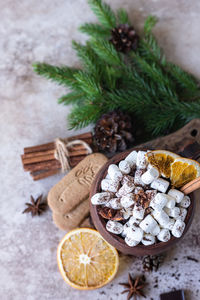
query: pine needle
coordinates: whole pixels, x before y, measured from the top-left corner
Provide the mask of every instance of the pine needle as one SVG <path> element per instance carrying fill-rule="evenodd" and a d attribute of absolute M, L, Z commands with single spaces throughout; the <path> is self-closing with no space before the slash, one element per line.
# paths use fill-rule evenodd
<path fill-rule="evenodd" d="M 65 86 L 74 87 L 76 86 L 76 80 L 74 79 L 74 75 L 76 74 L 78 70 L 74 68 L 70 68 L 66 66 L 60 66 L 62 67 L 54 66 L 44 63 L 34 63 L 33 66 L 35 72 L 40 75 L 44 77 L 53 81 L 57 82 L 57 83 Z"/>
<path fill-rule="evenodd" d="M 122 8 L 121 8 L 117 10 L 117 18 L 118 24 L 130 24 L 129 18 L 127 12 Z"/>
<path fill-rule="evenodd" d="M 84 33 L 94 38 L 104 38 L 109 37 L 110 33 L 110 30 L 105 28 L 102 26 L 98 24 L 88 23 L 86 23 L 81 26 L 80 26 L 79 30 Z"/>
<path fill-rule="evenodd" d="M 109 29 L 111 29 L 116 26 L 116 20 L 114 12 L 111 10 L 110 6 L 100 0 L 89 0 L 88 3 L 94 13 L 97 17 L 100 23 L 104 26 Z"/>
<path fill-rule="evenodd" d="M 92 45 L 93 48 L 97 55 L 104 61 L 109 64 L 117 65 L 121 65 L 122 61 L 121 60 L 120 55 L 114 47 L 109 41 L 101 39 L 97 39 L 99 40 L 93 40 Z"/>

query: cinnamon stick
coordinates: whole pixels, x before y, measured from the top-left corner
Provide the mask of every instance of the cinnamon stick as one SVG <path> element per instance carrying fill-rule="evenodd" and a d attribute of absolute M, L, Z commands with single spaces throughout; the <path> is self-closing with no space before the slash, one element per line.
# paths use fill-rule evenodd
<path fill-rule="evenodd" d="M 52 143 L 48 143 L 40 145 L 29 147 L 24 148 L 24 154 L 43 151 L 49 150 L 53 150 L 55 149 L 55 145 L 54 142 L 50 142 Z"/>
<path fill-rule="evenodd" d="M 37 173 L 39 172 L 31 172 L 30 174 L 32 177 L 34 181 L 35 181 L 46 178 L 53 175 L 57 174 L 59 171 L 59 169 L 55 169 L 57 170 L 47 170 Z"/>
<path fill-rule="evenodd" d="M 60 168 L 61 168 L 61 166 L 60 162 L 56 160 L 51 160 L 53 161 L 46 161 L 38 163 L 32 164 L 30 164 L 24 165 L 24 170 L 27 171 L 33 172 L 43 170 L 54 170 Z"/>
<path fill-rule="evenodd" d="M 22 158 L 22 161 L 24 165 L 38 163 L 38 162 L 42 162 L 46 161 L 55 160 L 55 158 L 54 154 L 47 154 L 49 155 L 43 154 L 45 155 L 41 155 L 36 157 L 26 158 Z"/>
<path fill-rule="evenodd" d="M 35 181 L 46 178 L 47 177 L 57 174 L 60 170 L 60 167 L 54 166 L 52 165 L 51 169 L 50 170 L 46 169 L 38 172 L 39 171 L 34 171 L 30 172 L 31 175 L 34 181 Z M 71 167 L 74 167 L 84 158 L 80 157 L 78 158 L 80 159 L 70 162 Z M 35 170 L 35 167 L 34 168 Z"/>
<path fill-rule="evenodd" d="M 73 165 L 73 167 L 75 162 L 76 164 L 81 161 L 81 160 L 85 158 L 86 155 L 79 155 L 81 156 L 70 157 L 69 161 L 71 166 Z"/>
<path fill-rule="evenodd" d="M 44 155 L 54 154 L 55 149 L 51 150 L 49 150 L 36 152 L 32 152 L 24 154 L 21 155 L 22 160 L 25 159 L 29 158 L 36 157 Z"/>
<path fill-rule="evenodd" d="M 24 148 L 24 152 L 25 154 L 34 152 L 38 152 L 43 151 L 56 149 L 55 148 L 54 142 L 49 142 L 51 143 L 48 143 L 31 147 L 28 147 Z M 68 138 L 68 141 L 71 141 L 79 139 L 84 141 L 88 143 L 88 144 L 92 144 L 92 134 L 91 132 L 87 132 L 79 135 L 73 136 Z"/>
<path fill-rule="evenodd" d="M 33 153 L 26 154 L 21 156 L 23 164 L 25 165 L 27 164 L 31 164 L 39 162 L 47 161 L 51 160 L 55 160 L 54 151 L 55 150 L 48 150 L 50 151 L 46 151 Z M 69 157 L 81 156 L 82 155 L 87 155 L 87 151 L 85 148 L 81 150 L 72 151 L 74 152 L 69 151 Z M 39 153 L 40 153 L 40 155 L 36 155 Z M 28 157 L 26 156 L 29 155 Z"/>
<path fill-rule="evenodd" d="M 198 189 L 200 189 L 200 177 L 197 177 L 197 178 L 191 181 L 182 187 L 181 190 L 185 195 L 186 193 L 186 195 L 191 193 Z"/>
<path fill-rule="evenodd" d="M 27 154 L 22 154 L 21 157 L 23 159 L 35 157 L 44 155 L 53 154 L 54 154 L 55 149 L 51 150 L 47 150 L 35 152 L 25 153 Z M 81 145 L 76 144 L 78 145 L 74 145 L 68 148 L 69 152 L 75 153 L 74 152 L 74 151 L 83 150 L 85 150 L 85 147 L 84 146 L 80 144 Z"/>
<path fill-rule="evenodd" d="M 53 170 L 61 168 L 61 165 L 59 161 L 55 159 L 54 160 L 42 161 L 43 162 L 32 163 L 24 165 L 24 170 L 27 171 L 33 172 L 43 170 Z M 78 156 L 72 157 L 69 159 L 70 165 L 72 167 L 73 167 L 85 157 L 87 155 L 82 155 Z"/>
<path fill-rule="evenodd" d="M 58 173 L 61 168 L 61 165 L 59 161 L 55 159 L 54 153 L 55 151 L 55 142 L 51 142 L 45 144 L 29 147 L 24 148 L 24 153 L 21 157 L 23 165 L 25 171 L 29 171 L 31 175 L 34 180 L 38 180 Z M 76 166 L 88 153 L 87 149 L 82 145 L 78 144 L 68 148 L 69 154 L 69 163 L 71 167 Z M 93 147 L 92 133 L 90 132 L 85 133 L 70 137 L 66 140 L 71 141 L 79 139 L 84 141 Z"/>

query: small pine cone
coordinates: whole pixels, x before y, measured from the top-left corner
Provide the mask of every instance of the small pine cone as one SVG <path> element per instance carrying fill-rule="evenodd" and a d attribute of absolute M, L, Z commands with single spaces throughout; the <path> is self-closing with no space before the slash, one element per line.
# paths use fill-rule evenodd
<path fill-rule="evenodd" d="M 132 135 L 132 125 L 130 117 L 126 114 L 119 111 L 113 111 L 103 115 L 97 122 L 94 131 L 94 139 L 99 150 L 103 152 L 114 153 L 117 151 L 123 151 L 127 149 L 127 147 L 133 143 L 134 139 Z"/>
<path fill-rule="evenodd" d="M 151 261 L 150 256 L 145 256 L 143 259 L 142 263 L 143 265 L 143 270 L 147 272 L 151 272 L 153 270 Z"/>
<path fill-rule="evenodd" d="M 139 40 L 139 36 L 136 33 L 133 27 L 134 26 L 130 26 L 127 24 L 122 24 L 117 27 L 113 29 L 112 28 L 111 34 L 112 32 L 112 36 L 110 40 L 110 41 L 115 47 L 117 51 L 125 53 L 129 52 L 131 50 L 136 50 L 138 45 Z"/>
<path fill-rule="evenodd" d="M 159 256 L 154 255 L 154 256 L 149 255 L 144 257 L 142 262 L 143 266 L 143 270 L 147 272 L 156 271 L 158 270 L 160 266 L 163 262 L 164 260 L 164 256 L 162 255 L 157 255 Z"/>

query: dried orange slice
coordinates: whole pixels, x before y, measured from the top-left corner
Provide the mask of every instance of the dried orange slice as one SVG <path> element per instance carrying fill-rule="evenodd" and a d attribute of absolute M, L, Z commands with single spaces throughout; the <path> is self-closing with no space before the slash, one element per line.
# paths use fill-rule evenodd
<path fill-rule="evenodd" d="M 200 176 L 200 164 L 196 161 L 189 159 L 181 158 L 177 158 L 173 163 L 171 166 L 171 182 L 173 186 L 179 188 L 196 178 Z"/>
<path fill-rule="evenodd" d="M 169 151 L 161 150 L 157 150 L 153 151 L 147 152 L 146 156 L 149 163 L 154 166 L 157 167 L 161 175 L 167 178 L 170 178 L 172 186 L 178 188 L 179 188 L 196 178 L 200 176 L 200 165 L 198 162 L 191 159 L 188 159 L 180 157 L 180 156 Z"/>
<path fill-rule="evenodd" d="M 171 174 L 171 165 L 174 161 L 175 159 L 180 157 L 180 156 L 172 152 L 164 150 L 157 150 L 153 151 L 147 152 L 146 156 L 149 163 L 154 166 L 157 167 L 160 173 L 163 177 L 170 178 Z"/>
<path fill-rule="evenodd" d="M 86 228 L 80 228 L 73 230 L 66 234 L 58 246 L 57 255 L 58 266 L 61 273 L 65 281 L 71 286 L 78 289 L 87 290 L 99 288 L 110 282 L 114 277 L 118 269 L 119 261 L 118 254 L 115 248 L 106 242 L 97 231 L 92 229 Z"/>

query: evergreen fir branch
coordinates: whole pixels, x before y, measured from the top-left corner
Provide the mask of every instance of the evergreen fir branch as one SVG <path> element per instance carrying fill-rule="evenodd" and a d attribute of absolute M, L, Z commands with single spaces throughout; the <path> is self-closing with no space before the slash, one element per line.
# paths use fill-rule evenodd
<path fill-rule="evenodd" d="M 200 103 L 193 102 L 193 105 L 191 106 L 187 103 L 180 103 L 179 101 L 175 101 L 172 103 L 166 100 L 160 101 L 156 99 L 152 100 L 148 93 L 140 93 L 132 91 L 128 92 L 123 90 L 119 91 L 111 92 L 108 96 L 109 101 L 108 102 L 112 106 L 108 107 L 114 109 L 118 108 L 122 110 L 129 111 L 129 113 L 133 113 L 143 125 L 147 132 L 153 136 L 157 136 L 166 132 L 166 128 L 170 132 L 171 129 L 174 128 L 178 129 L 192 119 L 200 117 L 199 106 L 200 108 Z"/>
<path fill-rule="evenodd" d="M 103 105 L 105 112 L 109 112 L 115 110 L 117 110 L 121 106 L 122 108 L 122 102 L 121 104 L 121 105 L 120 105 L 118 100 L 116 96 L 111 91 L 107 91 L 104 96 L 104 101 L 102 101 L 103 103 Z"/>
<path fill-rule="evenodd" d="M 121 77 L 121 73 L 119 69 L 117 70 L 111 66 L 107 64 L 104 63 L 101 58 L 97 56 L 97 55 L 94 51 L 91 46 L 91 43 L 89 42 L 84 46 L 78 43 L 74 42 L 73 41 L 73 46 L 77 53 L 77 54 L 81 60 L 82 63 L 88 73 L 92 74 L 96 81 L 106 89 L 111 89 L 115 88 L 117 78 Z M 103 58 L 105 58 L 105 51 L 103 54 Z"/>
<path fill-rule="evenodd" d="M 190 93 L 195 93 L 200 91 L 198 85 L 197 86 L 197 81 L 193 76 L 182 69 L 178 66 L 172 63 L 168 63 L 167 65 L 167 69 L 172 77 L 177 83 L 181 88 L 186 89 L 190 91 Z"/>
<path fill-rule="evenodd" d="M 103 112 L 104 114 L 104 110 L 98 106 L 92 103 L 87 103 L 83 106 L 75 105 L 72 109 L 72 110 L 68 117 L 69 129 L 79 129 L 87 126 L 92 123 L 95 123 L 100 117 Z"/>
<path fill-rule="evenodd" d="M 125 76 L 122 78 L 125 80 L 125 84 L 123 84 L 128 87 L 128 88 L 132 93 L 132 90 L 138 90 L 140 94 L 141 93 L 146 93 L 152 98 L 158 95 L 158 90 L 155 83 L 151 80 L 144 74 L 143 74 L 136 69 L 136 66 L 130 67 L 131 66 L 127 66 L 127 68 L 125 71 Z M 128 85 L 126 85 L 127 81 L 128 83 Z"/>
<path fill-rule="evenodd" d="M 94 38 L 105 38 L 110 36 L 110 30 L 98 24 L 86 23 L 84 25 L 80 26 L 79 30 L 84 33 L 85 33 Z"/>
<path fill-rule="evenodd" d="M 117 19 L 118 25 L 121 24 L 130 24 L 129 18 L 127 12 L 122 8 L 121 8 L 117 10 Z"/>
<path fill-rule="evenodd" d="M 96 95 L 101 94 L 101 89 L 100 85 L 97 80 L 95 80 L 94 76 L 92 76 L 87 73 L 83 71 L 79 71 L 76 75 L 74 75 L 76 79 L 79 84 L 80 89 L 86 93 L 86 94 L 91 95 Z"/>
<path fill-rule="evenodd" d="M 126 92 L 123 90 L 110 93 L 110 101 L 107 103 L 111 103 L 110 108 L 115 109 L 117 108 L 121 110 L 127 111 L 131 114 L 137 119 L 139 123 L 139 127 L 142 126 L 143 128 L 143 134 L 148 133 L 148 140 L 162 133 L 169 127 L 164 127 L 169 125 L 168 120 L 163 119 L 163 123 L 159 124 L 158 123 L 158 127 L 153 126 L 157 119 L 157 115 L 161 114 L 160 110 L 164 109 L 164 104 L 163 106 L 156 103 L 152 103 L 152 98 L 148 94 L 144 93 L 139 93 L 138 91 L 134 92 Z M 173 114 L 171 121 L 172 125 L 174 124 Z M 151 126 L 148 124 L 151 123 Z M 164 111 L 165 113 L 166 107 Z M 162 120 L 162 116 L 160 119 Z"/>
<path fill-rule="evenodd" d="M 92 10 L 97 17 L 101 24 L 107 28 L 110 29 L 114 28 L 116 25 L 116 20 L 114 12 L 111 10 L 110 6 L 100 0 L 88 0 L 88 2 Z"/>
<path fill-rule="evenodd" d="M 108 106 L 110 104 L 113 109 L 119 108 L 119 109 L 133 113 L 138 116 L 142 119 L 147 117 L 146 113 L 150 113 L 152 105 L 152 99 L 150 95 L 143 90 L 138 91 L 138 90 L 133 88 L 132 90 L 124 90 L 124 89 L 112 91 L 108 93 L 105 97 L 108 99 L 107 104 L 105 102 L 104 106 Z"/>
<path fill-rule="evenodd" d="M 129 113 L 133 113 L 143 125 L 145 127 L 146 131 L 153 135 L 151 137 L 165 133 L 166 129 L 169 130 L 177 125 L 176 122 L 178 122 L 181 126 L 176 126 L 177 130 L 179 128 L 191 119 L 200 115 L 197 109 L 200 105 L 199 103 L 191 109 L 189 111 L 187 102 L 182 104 L 184 105 L 180 105 L 179 101 L 176 100 L 172 103 L 166 100 L 161 101 L 158 99 L 152 99 L 149 94 L 141 90 L 140 92 L 136 91 L 131 91 L 119 90 L 117 91 L 108 93 L 107 97 L 108 97 L 110 105 L 107 109 L 114 109 L 118 108 L 125 111 L 129 111 Z"/>
<path fill-rule="evenodd" d="M 83 65 L 89 73 L 92 73 L 95 78 L 98 77 L 100 71 L 99 68 L 100 65 L 96 54 L 90 46 L 88 42 L 87 45 L 82 45 L 74 41 L 72 43 L 74 49 L 75 49 L 78 56 L 80 58 Z"/>
<path fill-rule="evenodd" d="M 173 82 L 169 79 L 168 75 L 163 72 L 161 68 L 154 63 L 151 64 L 146 61 L 139 56 L 140 55 L 134 54 L 134 58 L 138 65 L 141 71 L 148 76 L 150 80 L 151 80 L 157 84 L 157 89 L 161 95 L 168 98 L 168 97 L 174 99 L 172 98 L 177 98 L 177 96 L 174 89 Z"/>
<path fill-rule="evenodd" d="M 73 45 L 82 63 L 82 70 L 71 68 L 64 66 L 58 67 L 43 63 L 38 63 L 34 64 L 34 68 L 35 72 L 62 85 L 70 87 L 71 92 L 61 97 L 58 101 L 66 105 L 73 103 L 73 108 L 69 116 L 70 129 L 75 129 L 84 127 L 97 121 L 101 115 L 114 109 L 118 109 L 131 113 L 138 121 L 144 129 L 144 134 L 148 134 L 149 138 L 153 135 L 158 135 L 168 133 L 175 129 L 183 125 L 192 119 L 200 117 L 200 90 L 198 86 L 197 81 L 193 76 L 184 71 L 179 67 L 167 61 L 152 32 L 152 30 L 158 20 L 151 16 L 147 18 L 144 27 L 144 37 L 140 38 L 139 47 L 135 52 L 131 51 L 129 55 L 125 55 L 118 52 L 109 40 L 111 34 L 111 30 L 118 25 L 129 23 L 128 16 L 124 10 L 117 10 L 116 18 L 109 6 L 100 0 L 89 0 L 89 4 L 97 16 L 102 25 L 85 23 L 80 29 L 82 32 L 87 33 L 90 37 L 89 41 L 84 45 L 74 42 Z M 187 96 L 191 102 L 186 101 Z"/>
<path fill-rule="evenodd" d="M 152 136 L 157 136 L 164 133 L 167 128 L 170 132 L 170 130 L 174 125 L 177 120 L 178 122 L 179 116 L 179 110 L 176 105 L 174 106 L 171 104 L 168 106 L 163 103 L 162 105 L 155 105 L 151 108 L 151 112 L 148 116 L 148 120 L 146 123 L 146 127 L 147 131 L 152 132 Z"/>
<path fill-rule="evenodd" d="M 74 75 L 78 72 L 78 69 L 68 67 L 64 66 L 59 67 L 44 63 L 34 63 L 33 66 L 35 72 L 40 75 L 46 78 L 56 82 L 61 85 L 77 88 L 77 83 L 75 77 L 74 79 Z"/>
<path fill-rule="evenodd" d="M 59 104 L 63 103 L 64 105 L 75 104 L 73 103 L 78 103 L 82 102 L 85 98 L 84 96 L 85 96 L 83 92 L 73 91 L 69 93 L 65 95 L 64 95 L 58 99 L 58 102 Z"/>
<path fill-rule="evenodd" d="M 139 50 L 138 50 L 141 56 L 147 60 L 147 61 L 152 62 L 158 63 L 160 65 L 165 66 L 166 64 L 166 59 L 160 47 L 159 47 L 155 38 L 152 34 L 150 34 L 144 38 L 140 40 L 139 46 Z"/>
<path fill-rule="evenodd" d="M 172 104 L 173 103 L 164 102 L 162 106 L 163 107 L 157 106 L 153 107 L 151 111 L 151 115 L 149 115 L 148 119 L 147 128 L 150 132 L 151 130 L 154 135 L 157 135 L 165 133 L 166 128 L 169 132 L 174 127 L 176 127 L 176 129 L 180 128 L 185 124 L 195 118 L 199 118 L 200 116 L 200 109 L 199 111 L 200 103 L 200 99 L 199 101 L 190 103 L 184 102 L 179 102 L 177 101 Z M 178 127 L 177 125 L 178 122 Z"/>
<path fill-rule="evenodd" d="M 180 102 L 179 109 L 181 119 L 186 120 L 184 121 L 188 122 L 195 118 L 200 118 L 200 97 L 199 99 L 193 102 Z"/>
<path fill-rule="evenodd" d="M 157 22 L 157 18 L 153 16 L 148 16 L 145 22 L 144 29 L 145 34 L 144 38 L 140 40 L 139 47 L 139 51 L 144 58 L 149 61 L 153 61 L 163 66 L 165 66 L 166 62 L 166 59 L 154 36 L 152 33 L 152 30 L 155 25 Z"/>
<path fill-rule="evenodd" d="M 115 108 L 119 108 L 121 110 L 127 111 L 134 114 L 134 116 L 138 117 L 140 120 L 141 124 L 146 127 L 146 120 L 148 119 L 148 115 L 152 110 L 152 101 L 151 103 L 150 98 L 147 94 L 138 92 L 137 90 L 133 91 L 135 90 L 125 92 L 124 90 L 119 90 L 113 93 L 110 93 L 110 99 L 109 103 L 115 104 Z"/>
<path fill-rule="evenodd" d="M 122 63 L 120 55 L 115 48 L 109 41 L 101 39 L 97 39 L 99 40 L 93 40 L 92 44 L 91 44 L 94 50 L 99 57 L 106 63 L 116 65 L 121 65 Z"/>
<path fill-rule="evenodd" d="M 145 21 L 144 26 L 144 33 L 147 35 L 151 33 L 153 28 L 156 24 L 158 21 L 158 19 L 154 16 L 148 16 Z"/>
<path fill-rule="evenodd" d="M 161 69 L 160 69 L 153 63 L 151 64 L 146 61 L 138 55 L 136 55 L 134 56 L 135 60 L 135 63 L 136 61 L 138 65 L 140 70 L 155 82 L 158 82 L 159 80 L 159 84 L 161 83 L 164 85 L 169 84 L 169 81 L 167 77 L 163 74 Z"/>
<path fill-rule="evenodd" d="M 114 90 L 116 87 L 117 81 L 119 77 L 120 79 L 121 72 L 115 68 L 111 67 L 113 66 L 105 65 L 104 67 L 104 71 L 102 80 L 104 85 L 104 89 Z"/>

